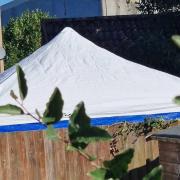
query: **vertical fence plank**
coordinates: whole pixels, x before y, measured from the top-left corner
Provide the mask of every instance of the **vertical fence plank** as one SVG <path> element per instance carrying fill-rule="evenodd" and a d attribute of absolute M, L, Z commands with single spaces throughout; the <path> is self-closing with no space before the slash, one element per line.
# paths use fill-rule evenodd
<path fill-rule="evenodd" d="M 27 178 L 30 180 L 38 180 L 39 174 L 38 176 L 39 172 L 39 168 L 40 168 L 37 163 L 36 151 L 35 146 L 35 142 L 36 140 L 33 135 L 33 132 L 26 132 L 25 135 L 25 142 L 26 152 L 26 156 L 28 163 L 28 171 Z"/>
<path fill-rule="evenodd" d="M 9 175 L 9 179 L 17 179 L 19 176 L 19 171 L 18 167 L 19 163 L 19 157 L 21 153 L 16 140 L 16 135 L 15 133 L 11 133 L 7 135 L 8 140 L 8 144 L 9 162 L 10 163 L 9 166 L 10 164 L 9 168 L 10 168 L 8 173 Z"/>
<path fill-rule="evenodd" d="M 16 178 L 24 179 L 27 178 L 28 172 L 29 174 L 28 163 L 26 153 L 26 148 L 25 143 L 26 139 L 25 138 L 25 134 L 23 133 L 16 133 L 16 139 L 12 139 L 15 141 L 16 141 L 17 145 L 17 149 L 18 149 L 17 153 L 19 154 L 18 159 L 19 157 L 19 162 L 17 166 L 17 167 L 19 171 L 19 177 Z"/>
<path fill-rule="evenodd" d="M 45 160 L 45 156 L 44 143 L 44 139 L 43 132 L 39 132 L 41 131 L 37 132 L 33 132 L 34 145 L 35 149 L 35 156 L 38 169 L 39 173 L 38 171 L 38 176 L 36 177 L 40 180 L 42 179 L 46 180 L 47 176 L 46 178 Z"/>
<path fill-rule="evenodd" d="M 8 179 L 8 171 L 10 170 L 9 165 L 9 158 L 8 149 L 8 145 L 7 134 L 0 134 L 0 180 Z"/>
<path fill-rule="evenodd" d="M 53 142 L 45 137 L 45 132 L 43 132 L 44 134 L 44 142 L 45 158 L 44 156 L 45 160 L 46 176 L 47 180 L 54 180 L 55 178 L 55 168 L 54 164 L 57 162 L 54 162 L 53 147 Z M 59 143 L 61 143 L 60 141 Z M 57 161 L 56 159 L 55 161 Z"/>

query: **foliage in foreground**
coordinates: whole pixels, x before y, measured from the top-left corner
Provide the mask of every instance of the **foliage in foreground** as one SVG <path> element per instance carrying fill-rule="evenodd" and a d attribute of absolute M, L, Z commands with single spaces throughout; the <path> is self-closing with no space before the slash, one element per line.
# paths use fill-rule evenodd
<path fill-rule="evenodd" d="M 13 99 L 20 105 L 18 106 L 9 104 L 0 107 L 0 113 L 15 115 L 19 114 L 25 114 L 30 116 L 39 122 L 46 126 L 46 133 L 47 137 L 51 140 L 58 140 L 66 144 L 66 150 L 71 151 L 75 151 L 85 158 L 85 159 L 91 163 L 96 169 L 87 174 L 94 180 L 119 180 L 123 178 L 123 176 L 127 174 L 128 170 L 128 165 L 131 161 L 133 157 L 134 153 L 134 149 L 128 149 L 122 153 L 117 155 L 111 160 L 106 160 L 101 163 L 101 166 L 93 162 L 99 158 L 88 154 L 85 150 L 87 146 L 91 143 L 102 141 L 107 141 L 113 139 L 107 131 L 103 129 L 98 127 L 94 127 L 90 125 L 90 119 L 86 113 L 84 103 L 80 102 L 76 107 L 70 118 L 68 129 L 68 133 L 69 139 L 67 140 L 59 136 L 53 125 L 57 122 L 60 121 L 63 115 L 62 109 L 64 103 L 59 89 L 56 88 L 51 96 L 44 112 L 42 116 L 36 108 L 37 118 L 32 114 L 24 107 L 23 102 L 27 95 L 28 91 L 28 87 L 26 82 L 25 75 L 21 67 L 18 64 L 16 67 L 18 81 L 19 91 L 19 97 L 11 90 L 10 94 Z M 142 180 L 161 180 L 162 167 L 160 166 L 155 168 L 147 175 Z"/>
<path fill-rule="evenodd" d="M 34 10 L 36 11 L 26 11 L 19 17 L 15 18 L 11 18 L 9 23 L 3 28 L 3 33 L 4 47 L 6 50 L 7 56 L 7 60 L 5 64 L 5 68 L 8 68 L 12 66 L 35 51 L 36 50 L 41 46 L 41 28 L 40 26 L 41 20 L 45 18 L 49 18 L 49 17 L 48 13 L 45 13 L 39 10 Z"/>

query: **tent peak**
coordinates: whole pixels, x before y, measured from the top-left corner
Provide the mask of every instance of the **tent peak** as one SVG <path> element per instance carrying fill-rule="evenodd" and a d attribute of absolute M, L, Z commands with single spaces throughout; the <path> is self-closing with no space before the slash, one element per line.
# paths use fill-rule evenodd
<path fill-rule="evenodd" d="M 65 27 L 56 37 L 62 38 L 63 37 L 67 37 L 68 38 L 74 36 L 78 37 L 76 36 L 82 36 L 76 32 L 76 31 L 69 27 Z"/>

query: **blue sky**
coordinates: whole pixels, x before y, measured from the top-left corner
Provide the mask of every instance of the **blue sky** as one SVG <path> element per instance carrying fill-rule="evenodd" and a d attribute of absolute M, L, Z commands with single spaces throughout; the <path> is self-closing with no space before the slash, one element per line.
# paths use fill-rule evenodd
<path fill-rule="evenodd" d="M 11 1 L 13 0 L 0 0 L 0 6 Z"/>

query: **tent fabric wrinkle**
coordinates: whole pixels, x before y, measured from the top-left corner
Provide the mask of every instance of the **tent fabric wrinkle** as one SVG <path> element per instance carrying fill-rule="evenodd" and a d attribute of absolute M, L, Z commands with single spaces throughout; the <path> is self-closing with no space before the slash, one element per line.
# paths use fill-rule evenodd
<path fill-rule="evenodd" d="M 52 40 L 19 63 L 25 73 L 28 87 L 28 94 L 24 102 L 24 106 L 34 115 L 36 107 L 42 114 L 55 87 L 59 88 L 62 94 L 64 101 L 64 107 L 63 112 L 66 114 L 71 114 L 76 105 L 81 101 L 84 101 L 87 113 L 92 119 L 92 122 L 96 122 L 95 125 L 100 125 L 113 122 L 116 123 L 125 120 L 132 119 L 141 121 L 142 117 L 158 115 L 158 117 L 162 116 L 166 119 L 175 119 L 180 117 L 180 108 L 173 103 L 173 98 L 180 93 L 180 78 L 174 76 L 160 71 L 149 68 L 127 60 L 99 47 L 90 41 L 80 35 L 72 29 L 67 27 Z M 18 86 L 15 66 L 0 74 L 0 90 L 1 98 L 0 105 L 9 104 L 13 104 L 17 105 L 15 101 L 11 98 L 9 94 L 12 89 L 18 95 Z M 33 127 L 37 123 L 33 118 L 24 115 L 20 116 L 5 115 L 0 115 L 0 131 L 5 132 L 7 131 L 1 128 L 8 128 L 13 129 L 13 125 L 20 126 L 32 130 L 32 127 L 27 128 L 28 124 Z M 59 123 L 65 123 L 68 119 L 63 117 L 64 122 L 62 121 Z"/>

